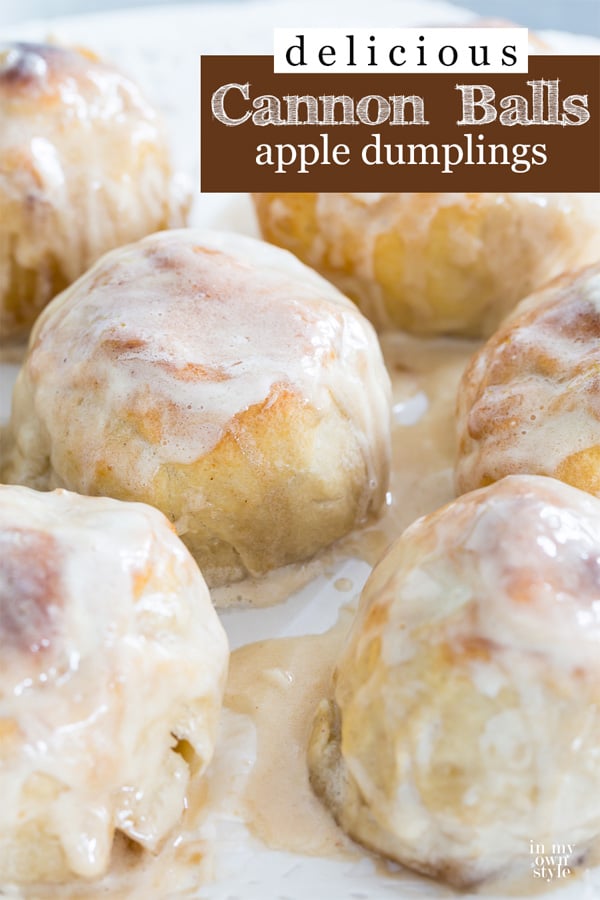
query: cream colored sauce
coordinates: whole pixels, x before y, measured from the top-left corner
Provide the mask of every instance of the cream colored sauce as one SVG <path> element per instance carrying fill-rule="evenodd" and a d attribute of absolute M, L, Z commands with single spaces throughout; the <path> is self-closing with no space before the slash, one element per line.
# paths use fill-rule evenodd
<path fill-rule="evenodd" d="M 368 528 L 351 536 L 345 547 L 371 564 L 375 563 L 392 540 L 417 518 L 432 511 L 454 497 L 452 473 L 456 446 L 455 422 L 455 400 L 459 381 L 466 364 L 479 345 L 475 342 L 446 339 L 419 339 L 400 334 L 388 334 L 381 337 L 384 358 L 392 380 L 393 423 L 392 430 L 392 472 L 387 507 L 382 517 Z"/>
<path fill-rule="evenodd" d="M 228 709 L 250 718 L 256 730 L 256 762 L 242 791 L 240 813 L 250 832 L 271 848 L 310 855 L 356 858 L 366 853 L 346 837 L 310 790 L 305 760 L 306 744 L 313 713 L 319 700 L 328 693 L 329 679 L 353 616 L 351 610 L 343 607 L 338 623 L 325 634 L 264 641 L 242 647 L 232 654 L 225 703 Z M 261 581 L 249 580 L 229 589 L 231 601 L 267 605 L 280 600 L 318 574 L 332 570 L 344 558 L 352 555 L 374 564 L 389 542 L 417 517 L 452 499 L 451 471 L 455 446 L 454 427 L 454 402 L 458 380 L 476 344 L 446 340 L 423 340 L 391 335 L 382 339 L 384 354 L 392 378 L 394 411 L 392 476 L 388 504 L 381 519 L 343 541 L 311 564 L 287 568 Z M 334 587 L 349 594 L 353 586 L 349 578 L 339 578 Z M 397 874 L 393 876 L 420 880 L 417 875 Z M 383 861 L 379 873 L 392 874 Z M 415 398 L 426 397 L 427 409 L 419 415 L 425 404 Z"/>
<path fill-rule="evenodd" d="M 243 580 L 211 589 L 213 601 L 218 609 L 225 609 L 237 607 L 250 607 L 257 608 L 271 606 L 281 602 L 304 587 L 320 575 L 326 566 L 325 555 L 316 559 L 300 564 L 291 565 L 271 571 L 261 578 L 249 577 Z"/>
<path fill-rule="evenodd" d="M 310 788 L 305 756 L 312 718 L 317 704 L 328 692 L 333 666 L 353 618 L 353 610 L 344 608 L 335 627 L 324 634 L 264 641 L 242 647 L 232 654 L 225 703 L 228 708 L 252 717 L 257 733 L 257 760 L 243 795 L 243 813 L 250 830 L 270 847 L 312 855 L 357 857 L 357 849 L 336 825 Z"/>
<path fill-rule="evenodd" d="M 244 816 L 249 829 L 271 848 L 327 856 L 365 853 L 345 836 L 310 790 L 305 757 L 309 730 L 317 703 L 329 693 L 329 680 L 354 613 L 344 606 L 337 624 L 325 634 L 259 642 L 243 647 L 232 653 L 225 705 L 252 718 L 257 731 L 257 760 L 244 794 Z M 458 380 L 476 345 L 470 342 L 417 339 L 391 334 L 382 340 L 387 367 L 391 375 L 394 411 L 392 475 L 386 510 L 378 522 L 342 541 L 319 560 L 322 568 L 351 554 L 374 564 L 388 545 L 411 521 L 452 499 L 451 472 L 455 447 L 454 404 Z M 336 591 L 352 591 L 352 580 L 341 577 L 333 583 Z M 282 578 L 288 584 L 294 567 L 289 567 Z M 271 592 L 266 588 L 260 600 L 268 604 Z M 244 597 L 247 581 L 238 587 L 238 597 Z M 308 567 L 297 567 L 297 576 Z"/>

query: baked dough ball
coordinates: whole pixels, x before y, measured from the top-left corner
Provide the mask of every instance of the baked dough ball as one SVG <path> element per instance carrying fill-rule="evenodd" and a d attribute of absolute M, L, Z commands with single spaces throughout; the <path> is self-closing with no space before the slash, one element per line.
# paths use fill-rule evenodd
<path fill-rule="evenodd" d="M 42 307 L 108 250 L 173 224 L 183 225 L 184 209 L 173 190 L 165 137 L 160 119 L 133 83 L 88 52 L 44 45 L 0 43 L 0 338 L 17 337 L 28 330 Z"/>
<path fill-rule="evenodd" d="M 23 487 L 0 486 L 0 847 L 0 882 L 54 882 L 101 876 L 108 864 L 115 830 L 142 846 L 153 850 L 181 817 L 190 770 L 201 773 L 211 759 L 227 666 L 227 642 L 199 570 L 163 516 L 153 508 L 101 498 L 85 498 L 63 491 L 42 494 Z"/>
<path fill-rule="evenodd" d="M 576 489 L 541 476 L 513 476 L 461 498 L 411 526 L 390 548 L 365 585 L 358 617 L 334 673 L 332 697 L 319 705 L 310 741 L 309 758 L 312 784 L 344 829 L 360 843 L 418 871 L 464 887 L 497 876 L 531 875 L 530 841 L 575 845 L 570 864 L 576 866 L 600 835 L 600 684 L 599 680 L 600 538 L 600 501 Z"/>
<path fill-rule="evenodd" d="M 108 255 L 45 310 L 32 333 L 29 353 L 15 388 L 11 429 L 14 442 L 5 480 L 45 489 L 60 486 L 84 493 L 147 501 L 167 514 L 197 560 L 211 586 L 308 558 L 358 525 L 384 502 L 389 466 L 389 380 L 372 327 L 344 296 L 288 253 L 248 237 L 192 231 L 166 231 Z"/>
<path fill-rule="evenodd" d="M 516 303 L 541 284 L 573 265 L 584 264 L 600 254 L 600 203 L 596 195 L 538 194 L 436 194 L 432 193 L 328 194 L 270 194 L 253 194 L 261 230 L 266 239 L 292 251 L 351 297 L 379 330 L 402 329 L 418 334 L 489 335 Z"/>
<path fill-rule="evenodd" d="M 566 274 L 523 302 L 501 328 L 473 358 L 462 378 L 457 399 L 459 448 L 456 466 L 456 485 L 459 493 L 490 483 L 512 473 L 548 474 L 600 497 L 600 268 L 599 264 L 575 273 Z"/>

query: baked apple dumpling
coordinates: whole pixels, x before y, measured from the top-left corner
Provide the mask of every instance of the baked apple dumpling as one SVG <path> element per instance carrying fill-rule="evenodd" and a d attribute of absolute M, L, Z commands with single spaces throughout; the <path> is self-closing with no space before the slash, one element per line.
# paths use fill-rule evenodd
<path fill-rule="evenodd" d="M 600 255 L 600 202 L 595 195 L 518 193 L 514 194 L 471 193 L 287 194 L 275 193 L 252 195 L 264 238 L 293 252 L 349 295 L 379 330 L 401 329 L 422 335 L 451 334 L 471 337 L 488 335 L 520 300 L 552 277 L 575 265 L 584 265 Z"/>
<path fill-rule="evenodd" d="M 465 372 L 459 387 L 457 402 L 459 445 L 455 471 L 457 492 L 464 492 L 490 483 L 508 474 L 523 473 L 550 475 L 600 497 L 600 263 L 574 273 L 567 273 L 524 301 L 472 360 Z"/>
<path fill-rule="evenodd" d="M 164 232 L 109 254 L 45 310 L 32 333 L 29 352 L 15 389 L 6 480 L 43 489 L 63 487 L 83 493 L 150 502 L 169 517 L 197 560 L 210 585 L 220 584 L 308 558 L 361 523 L 384 502 L 389 470 L 389 380 L 373 328 L 344 296 L 288 253 L 267 244 L 236 235 L 189 231 Z"/>
<path fill-rule="evenodd" d="M 155 850 L 182 815 L 190 768 L 199 776 L 211 760 L 227 665 L 227 642 L 196 564 L 161 513 L 143 504 L 125 504 L 111 499 L 82 497 L 62 490 L 43 494 L 21 486 L 0 486 L 0 875 L 0 882 L 57 882 L 102 876 L 108 865 L 115 832 L 120 832 L 145 849 Z"/>
<path fill-rule="evenodd" d="M 184 223 L 185 210 L 173 187 L 166 141 L 160 117 L 131 81 L 87 51 L 52 46 L 0 42 L 0 281 L 0 339 L 24 336 L 45 304 L 75 279 L 106 251 L 163 228 Z"/>
<path fill-rule="evenodd" d="M 309 761 L 312 784 L 342 827 L 356 840 L 409 868 L 466 887 L 493 877 L 527 875 L 532 862 L 530 844 L 572 844 L 575 866 L 600 838 L 600 655 L 600 500 L 553 479 L 537 476 L 513 476 L 461 497 L 409 527 L 375 568 L 364 589 L 357 618 L 335 670 L 331 696 L 319 705 L 310 740 Z"/>

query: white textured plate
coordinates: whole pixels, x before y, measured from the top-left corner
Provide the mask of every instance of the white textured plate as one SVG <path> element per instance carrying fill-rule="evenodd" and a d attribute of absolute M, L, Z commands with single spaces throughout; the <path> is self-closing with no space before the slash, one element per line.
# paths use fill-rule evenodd
<path fill-rule="evenodd" d="M 54 39 L 87 45 L 132 74 L 167 116 L 176 164 L 191 180 L 195 189 L 192 224 L 229 228 L 254 235 L 256 227 L 248 198 L 244 195 L 199 195 L 199 56 L 204 53 L 271 53 L 273 26 L 346 25 L 350 27 L 431 24 L 461 24 L 473 20 L 474 14 L 443 2 L 420 0 L 330 0 L 297 0 L 279 3 L 238 2 L 149 8 L 23 24 L 3 30 L 2 37 L 30 40 Z M 270 850 L 249 836 L 243 824 L 232 818 L 217 823 L 214 836 L 219 845 L 215 863 L 215 881 L 185 896 L 218 900 L 369 900 L 452 897 L 455 893 L 420 880 L 399 883 L 378 874 L 372 860 L 366 856 L 359 863 L 302 856 Z M 228 611 L 221 614 L 233 648 L 259 639 L 323 632 L 334 623 L 338 609 L 347 598 L 332 585 L 338 577 L 350 578 L 358 591 L 369 572 L 365 563 L 347 560 L 332 578 L 320 578 L 284 604 L 264 610 Z M 593 870 L 550 895 L 557 900 L 593 900 L 600 897 L 600 870 Z M 545 37 L 559 52 L 600 53 L 600 41 L 548 32 Z M 0 421 L 8 415 L 10 391 L 17 367 L 0 365 Z M 177 884 L 164 897 L 178 897 Z"/>

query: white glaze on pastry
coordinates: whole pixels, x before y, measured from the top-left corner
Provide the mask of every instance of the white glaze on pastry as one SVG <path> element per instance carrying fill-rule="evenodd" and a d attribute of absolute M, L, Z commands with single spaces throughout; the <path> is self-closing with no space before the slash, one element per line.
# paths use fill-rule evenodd
<path fill-rule="evenodd" d="M 333 676 L 332 697 L 319 706 L 308 753 L 313 785 L 345 830 L 359 841 L 416 870 L 464 886 L 498 875 L 526 873 L 530 865 L 530 839 L 548 843 L 572 843 L 580 860 L 600 837 L 598 680 L 600 636 L 600 501 L 556 480 L 534 476 L 513 476 L 460 498 L 409 527 L 376 566 L 363 591 L 359 613 Z"/>
<path fill-rule="evenodd" d="M 173 190 L 165 135 L 160 117 L 130 80 L 86 51 L 52 46 L 0 42 L 0 295 L 0 337 L 15 337 L 26 331 L 45 304 L 107 250 L 173 224 L 184 224 L 185 206 Z"/>
<path fill-rule="evenodd" d="M 462 492 L 476 488 L 513 473 L 545 474 L 556 477 L 600 497 L 600 265 L 595 265 L 574 273 L 567 273 L 522 302 L 487 344 L 475 354 L 464 374 L 457 395 L 457 424 L 459 443 L 455 474 L 457 491 Z"/>
<path fill-rule="evenodd" d="M 266 244 L 231 234 L 189 231 L 164 232 L 108 255 L 46 309 L 32 335 L 29 354 L 15 388 L 11 430 L 14 444 L 5 479 L 41 488 L 59 487 L 151 502 L 169 515 L 196 555 L 207 577 L 216 582 L 305 558 L 362 522 L 384 502 L 389 470 L 389 381 L 372 327 L 338 291 L 287 253 Z"/>
<path fill-rule="evenodd" d="M 152 851 L 181 817 L 190 769 L 200 776 L 211 760 L 227 666 L 227 642 L 201 573 L 160 512 L 142 504 L 126 504 L 103 498 L 85 498 L 63 491 L 40 493 L 21 487 L 0 486 L 0 636 L 2 647 L 0 667 L 0 877 L 2 881 L 58 881 L 101 876 L 108 864 L 115 829 Z M 179 740 L 187 742 L 187 759 L 174 750 Z"/>

